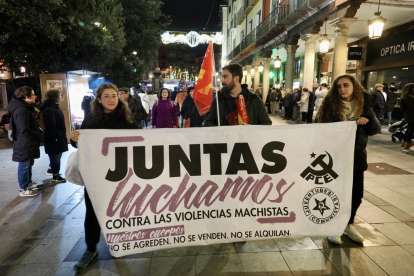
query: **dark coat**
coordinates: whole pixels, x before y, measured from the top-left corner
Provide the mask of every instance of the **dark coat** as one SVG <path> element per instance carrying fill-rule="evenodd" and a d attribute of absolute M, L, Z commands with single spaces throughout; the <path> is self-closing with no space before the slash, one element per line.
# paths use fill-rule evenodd
<path fill-rule="evenodd" d="M 40 131 L 38 123 L 34 114 L 35 110 L 34 108 L 24 101 L 14 98 L 10 102 L 8 108 L 9 111 L 12 115 L 12 128 L 14 140 L 13 145 L 13 153 L 12 160 L 16 162 L 21 162 L 29 158 L 34 158 L 36 159 L 40 157 Z"/>
<path fill-rule="evenodd" d="M 384 112 L 385 110 L 385 99 L 381 91 L 374 89 L 373 93 L 372 91 L 373 101 L 374 103 L 373 110 L 375 113 L 380 112 Z"/>
<path fill-rule="evenodd" d="M 189 117 L 190 119 L 190 127 L 201 127 L 204 119 L 202 115 L 201 117 L 200 115 L 193 99 L 190 95 L 187 95 L 187 96 L 183 103 L 181 110 L 181 115 L 186 121 Z"/>
<path fill-rule="evenodd" d="M 97 117 L 92 113 L 87 116 L 83 121 L 80 129 L 138 129 L 137 123 L 133 122 L 132 124 L 127 122 L 123 114 L 120 110 L 116 109 L 116 110 L 110 113 L 105 113 L 102 119 Z M 77 144 L 71 140 L 72 146 L 77 147 Z"/>
<path fill-rule="evenodd" d="M 374 104 L 372 95 L 364 92 L 364 103 L 362 115 L 359 117 L 365 117 L 370 121 L 365 125 L 358 125 L 357 128 L 355 144 L 354 155 L 354 170 L 359 171 L 364 171 L 368 169 L 366 148 L 368 141 L 368 136 L 372 136 L 377 134 L 381 132 L 381 127 L 373 111 L 373 106 Z M 339 114 L 332 114 L 331 122 L 337 122 L 341 121 L 339 118 Z"/>
<path fill-rule="evenodd" d="M 68 151 L 68 144 L 67 140 L 66 131 L 65 120 L 64 115 L 58 104 L 52 103 L 46 101 L 41 104 L 39 109 L 43 112 L 43 118 L 45 126 L 44 133 L 44 140 L 45 152 L 50 155 L 56 155 Z"/>
<path fill-rule="evenodd" d="M 91 93 L 87 93 L 83 98 L 81 105 L 82 110 L 84 110 L 84 117 L 91 113 L 91 104 L 92 102 L 95 98 L 93 94 Z"/>
<path fill-rule="evenodd" d="M 385 111 L 388 112 L 392 112 L 397 101 L 397 97 L 393 91 L 389 91 L 388 93 L 387 91 L 387 100 L 385 106 Z"/>
<path fill-rule="evenodd" d="M 404 119 L 405 119 L 407 123 L 414 123 L 414 97 L 412 96 L 407 96 L 401 99 L 403 100 L 400 101 L 404 101 L 405 110 L 404 111 Z"/>
<path fill-rule="evenodd" d="M 309 113 L 313 113 L 316 99 L 315 93 L 309 91 L 309 100 L 308 111 Z"/>
<path fill-rule="evenodd" d="M 294 99 L 294 95 L 291 93 L 287 94 L 286 94 L 283 100 L 283 106 L 286 108 L 293 107 L 295 103 Z"/>
<path fill-rule="evenodd" d="M 242 94 L 246 95 L 245 98 L 247 113 L 249 118 L 249 124 L 254 125 L 271 125 L 272 123 L 265 109 L 265 107 L 262 101 L 257 94 L 253 93 L 247 89 L 247 85 L 242 85 Z M 229 92 L 225 91 L 218 92 L 220 120 L 220 125 L 222 126 L 228 124 L 225 117 L 227 105 L 227 103 L 236 100 L 230 96 Z M 212 105 L 210 109 L 209 114 L 206 120 L 205 126 L 218 126 L 217 115 L 217 97 L 213 101 Z"/>

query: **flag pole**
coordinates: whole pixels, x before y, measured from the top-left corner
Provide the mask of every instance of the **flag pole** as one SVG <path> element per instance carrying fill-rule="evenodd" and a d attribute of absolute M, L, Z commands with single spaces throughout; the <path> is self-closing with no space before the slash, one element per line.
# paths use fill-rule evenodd
<path fill-rule="evenodd" d="M 219 106 L 218 102 L 219 96 L 218 98 L 219 89 L 217 88 L 216 92 L 216 96 L 217 112 L 217 116 L 218 124 L 219 128 L 221 126 L 220 123 Z M 215 74 L 216 67 L 215 66 L 215 59 L 214 57 L 213 59 L 213 66 L 214 76 L 213 80 L 215 80 L 214 86 L 212 87 L 216 87 L 217 80 Z M 213 58 L 214 56 L 214 49 L 212 46 L 212 52 Z"/>

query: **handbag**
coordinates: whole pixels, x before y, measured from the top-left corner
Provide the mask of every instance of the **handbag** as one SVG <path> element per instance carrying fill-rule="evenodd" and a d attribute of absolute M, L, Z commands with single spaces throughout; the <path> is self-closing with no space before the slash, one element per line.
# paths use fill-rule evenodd
<path fill-rule="evenodd" d="M 65 171 L 65 176 L 68 181 L 74 184 L 84 186 L 84 183 L 81 175 L 79 169 L 79 156 L 78 151 L 74 151 L 69 155 Z"/>

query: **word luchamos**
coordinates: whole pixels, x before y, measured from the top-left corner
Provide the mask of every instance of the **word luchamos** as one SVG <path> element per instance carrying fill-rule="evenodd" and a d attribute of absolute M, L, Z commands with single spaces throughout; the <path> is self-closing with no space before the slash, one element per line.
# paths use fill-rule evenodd
<path fill-rule="evenodd" d="M 272 174 L 276 174 L 282 171 L 286 168 L 287 162 L 286 158 L 281 154 L 274 151 L 283 152 L 285 144 L 277 141 L 272 141 L 262 147 L 261 155 L 264 160 L 273 164 L 264 163 L 260 171 L 248 143 L 235 143 L 231 153 L 225 174 L 228 175 L 237 175 L 239 171 L 247 171 L 248 174 L 257 174 L 261 173 Z M 169 153 L 169 173 L 170 177 L 181 177 L 181 168 L 180 164 L 182 164 L 190 176 L 200 176 L 202 167 L 201 160 L 201 153 L 210 155 L 210 175 L 222 175 L 222 154 L 226 154 L 228 150 L 226 142 L 216 144 L 202 144 L 203 152 L 200 144 L 189 144 L 189 155 L 188 157 L 180 145 L 171 145 L 168 147 Z M 160 176 L 164 170 L 165 147 L 162 145 L 152 146 L 152 165 L 149 169 L 146 162 L 145 146 L 133 146 L 133 167 L 135 175 L 142 179 L 154 179 Z M 117 182 L 123 180 L 128 174 L 128 147 L 115 147 L 115 170 L 108 169 L 108 171 L 105 179 L 112 182 Z"/>

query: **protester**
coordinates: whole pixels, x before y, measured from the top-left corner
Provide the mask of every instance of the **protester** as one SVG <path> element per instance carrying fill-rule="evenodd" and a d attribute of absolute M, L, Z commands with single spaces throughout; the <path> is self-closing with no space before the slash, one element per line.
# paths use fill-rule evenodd
<path fill-rule="evenodd" d="M 368 169 L 366 148 L 368 141 L 368 136 L 374 135 L 379 133 L 381 128 L 372 109 L 373 101 L 371 94 L 367 93 L 357 79 L 350 75 L 342 75 L 337 78 L 322 103 L 316 116 L 318 123 L 325 123 L 345 121 L 356 121 L 357 127 L 354 155 L 354 164 L 348 164 L 354 168 L 353 177 L 351 216 L 344 233 L 355 242 L 363 242 L 364 238 L 353 226 L 355 215 L 362 201 L 364 189 L 364 171 Z M 335 237 L 328 237 L 329 241 L 335 244 L 342 244 L 340 236 Z"/>
<path fill-rule="evenodd" d="M 155 95 L 153 90 L 150 90 L 148 94 L 149 102 L 148 101 L 150 111 L 147 118 L 148 118 L 147 121 L 151 121 L 152 115 L 152 111 L 154 104 L 158 101 L 158 97 L 156 93 Z"/>
<path fill-rule="evenodd" d="M 293 97 L 293 95 L 290 88 L 288 88 L 287 90 L 286 88 L 286 93 L 283 100 L 283 104 L 285 111 L 285 117 L 282 119 L 287 120 L 292 120 L 293 112 L 293 108 L 295 104 Z"/>
<path fill-rule="evenodd" d="M 307 116 L 307 122 L 308 124 L 313 123 L 313 116 L 315 104 L 316 97 L 314 92 L 310 91 L 308 91 L 309 95 L 309 100 Z"/>
<path fill-rule="evenodd" d="M 45 92 L 45 101 L 39 106 L 43 114 L 43 118 L 45 126 L 44 133 L 44 145 L 46 154 L 48 154 L 50 162 L 50 166 L 53 176 L 52 183 L 62 183 L 66 182 L 66 179 L 61 177 L 60 172 L 60 162 L 62 153 L 68 151 L 68 142 L 66 132 L 65 117 L 59 105 L 62 100 L 61 92 L 58 90 L 52 89 Z"/>
<path fill-rule="evenodd" d="M 300 111 L 302 120 L 302 123 L 306 123 L 307 121 L 307 115 L 309 107 L 309 95 L 308 88 L 303 88 L 303 89 L 300 101 L 297 102 L 298 106 L 300 107 Z"/>
<path fill-rule="evenodd" d="M 322 102 L 324 97 L 327 95 L 328 91 L 328 85 L 326 83 L 322 83 L 319 88 L 316 89 L 315 94 L 316 98 L 315 105 L 316 112 L 318 109 Z"/>
<path fill-rule="evenodd" d="M 130 94 L 128 87 L 124 87 L 119 89 L 119 97 L 126 103 L 129 108 L 131 112 L 135 122 L 140 130 L 141 129 L 143 128 L 142 124 L 142 120 L 144 120 L 148 115 L 146 111 L 142 105 L 141 99 L 139 95 L 138 94 L 136 99 L 131 95 Z"/>
<path fill-rule="evenodd" d="M 300 112 L 300 108 L 297 102 L 300 101 L 302 93 L 302 90 L 300 90 L 297 88 L 298 89 L 294 89 L 293 94 L 293 107 L 292 120 L 297 122 L 299 123 L 301 116 Z"/>
<path fill-rule="evenodd" d="M 400 107 L 401 105 L 401 109 L 404 114 L 404 118 L 408 124 L 408 128 L 406 132 L 404 137 L 402 146 L 404 147 L 403 152 L 408 153 L 413 144 L 412 141 L 414 130 L 414 83 L 409 83 L 404 86 L 402 92 L 402 97 Z"/>
<path fill-rule="evenodd" d="M 222 75 L 221 79 L 223 87 L 221 91 L 217 93 L 218 95 L 212 104 L 205 125 L 208 126 L 218 126 L 218 119 L 220 120 L 220 125 L 231 125 L 228 116 L 237 112 L 235 100 L 241 95 L 244 97 L 245 102 L 250 125 L 271 125 L 272 123 L 261 100 L 257 94 L 250 92 L 245 84 L 241 85 L 240 81 L 243 77 L 242 67 L 237 64 L 231 64 L 222 68 Z M 217 99 L 218 101 L 220 118 L 218 118 L 217 106 Z"/>
<path fill-rule="evenodd" d="M 88 89 L 85 96 L 83 98 L 81 105 L 82 110 L 84 110 L 84 117 L 85 119 L 87 115 L 91 113 L 91 103 L 95 98 L 93 94 L 93 90 L 89 89 Z"/>
<path fill-rule="evenodd" d="M 158 102 L 154 104 L 152 112 L 152 126 L 156 128 L 177 128 L 177 111 L 176 106 L 170 99 L 170 91 L 166 88 L 162 88 L 160 91 L 159 98 Z"/>
<path fill-rule="evenodd" d="M 31 87 L 24 86 L 17 89 L 14 94 L 15 95 L 9 103 L 8 110 L 11 114 L 11 122 L 10 127 L 12 131 L 13 145 L 13 151 L 12 160 L 15 162 L 19 162 L 18 169 L 18 180 L 20 188 L 20 196 L 25 197 L 35 196 L 39 194 L 38 190 L 43 186 L 32 181 L 32 167 L 34 163 L 34 159 L 38 159 L 40 156 L 40 131 L 38 123 L 34 114 L 35 110 L 31 105 L 35 103 L 36 98 L 35 93 Z"/>
<path fill-rule="evenodd" d="M 194 99 L 193 100 L 194 87 L 189 87 L 187 93 L 188 91 L 188 94 L 182 105 L 181 114 L 185 121 L 184 126 L 187 127 L 201 127 L 203 122 L 204 121 L 203 116 L 200 115 L 196 106 Z"/>
<path fill-rule="evenodd" d="M 283 86 L 280 90 L 280 94 L 279 103 L 283 119 L 284 117 L 285 119 L 286 114 L 284 106 L 284 98 L 286 94 L 286 91 L 284 87 Z"/>
<path fill-rule="evenodd" d="M 383 88 L 383 85 L 379 83 L 378 82 L 375 86 L 374 90 L 372 93 L 374 101 L 374 105 L 373 109 L 376 116 L 378 120 L 382 123 L 384 113 L 385 109 L 385 104 L 386 100 L 382 92 Z"/>
<path fill-rule="evenodd" d="M 275 88 L 272 88 L 269 97 L 271 112 L 272 115 L 275 115 L 276 105 L 278 98 L 278 93 Z"/>
<path fill-rule="evenodd" d="M 255 89 L 255 93 L 261 100 L 262 98 L 262 87 L 260 84 L 256 90 Z"/>
<path fill-rule="evenodd" d="M 179 127 L 183 127 L 183 118 L 181 115 L 181 111 L 182 105 L 187 96 L 187 89 L 185 84 L 184 87 L 181 91 L 180 89 L 177 95 L 176 93 L 175 101 L 174 101 L 178 109 L 179 123 Z"/>
<path fill-rule="evenodd" d="M 138 95 L 140 96 L 141 101 L 142 105 L 144 108 L 147 115 L 146 117 L 142 119 L 143 128 L 147 128 L 148 127 L 148 123 L 149 119 L 148 119 L 151 114 L 150 111 L 150 104 L 149 106 L 150 99 L 146 91 L 140 90 Z"/>
<path fill-rule="evenodd" d="M 82 124 L 81 129 L 137 129 L 138 127 L 133 120 L 132 115 L 125 102 L 120 99 L 118 93 L 118 89 L 114 84 L 105 83 L 100 85 L 96 92 L 96 98 L 92 103 L 92 113 L 86 117 Z M 94 261 L 98 257 L 97 247 L 100 237 L 101 228 L 98 221 L 88 194 L 86 186 L 85 188 L 85 199 L 86 211 L 84 227 L 85 227 L 85 240 L 87 248 L 80 261 L 75 264 L 74 269 L 78 272 L 82 271 Z M 79 131 L 72 132 L 70 137 L 72 146 L 77 147 L 77 143 L 80 135 Z"/>
<path fill-rule="evenodd" d="M 385 111 L 387 115 L 388 122 L 388 126 L 392 125 L 391 124 L 392 118 L 392 113 L 394 109 L 394 107 L 397 102 L 397 97 L 395 93 L 396 90 L 394 85 L 390 85 L 389 87 L 387 84 L 387 91 L 386 89 L 387 97 L 385 108 Z M 384 83 L 384 87 L 385 89 L 385 85 Z"/>

